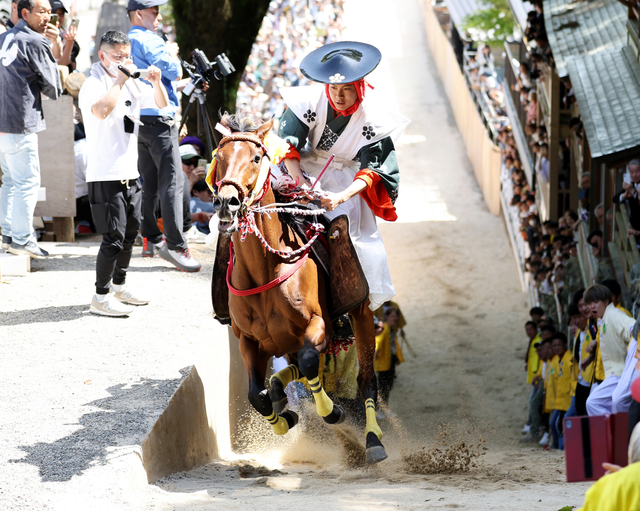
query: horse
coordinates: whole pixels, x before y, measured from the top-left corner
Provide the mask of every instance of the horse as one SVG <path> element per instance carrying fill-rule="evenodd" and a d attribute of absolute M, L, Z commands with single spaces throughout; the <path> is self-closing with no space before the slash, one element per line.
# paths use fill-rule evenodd
<path fill-rule="evenodd" d="M 317 413 L 329 424 L 338 424 L 344 421 L 346 414 L 325 392 L 319 379 L 319 355 L 327 350 L 331 336 L 331 320 L 329 316 L 324 272 L 313 258 L 308 257 L 310 243 L 305 240 L 275 213 L 252 215 L 252 232 L 245 236 L 240 231 L 253 207 L 273 206 L 277 199 L 269 185 L 270 177 L 262 184 L 260 177 L 269 161 L 265 139 L 273 124 L 272 120 L 257 126 L 249 119 L 226 114 L 220 122 L 229 130 L 219 143 L 215 157 L 213 205 L 219 219 L 219 236 L 230 236 L 232 251 L 226 276 L 229 290 L 228 307 L 233 332 L 239 340 L 239 347 L 249 380 L 248 401 L 269 423 L 276 434 L 283 435 L 297 424 L 299 416 L 292 410 L 282 411 L 285 387 L 291 382 L 306 378 L 313 394 Z M 375 344 L 374 318 L 368 300 L 349 311 L 353 323 L 359 366 L 357 381 L 360 398 L 364 401 L 366 413 L 365 437 L 367 463 L 376 463 L 388 458 L 381 440 L 383 434 L 376 420 L 377 385 L 373 367 Z M 270 377 L 268 392 L 264 384 L 269 358 L 287 355 L 289 366 Z"/>

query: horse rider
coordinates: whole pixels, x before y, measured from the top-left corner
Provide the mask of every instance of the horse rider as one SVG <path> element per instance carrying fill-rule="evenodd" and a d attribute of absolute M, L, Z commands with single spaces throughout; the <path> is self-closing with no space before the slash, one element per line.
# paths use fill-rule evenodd
<path fill-rule="evenodd" d="M 345 214 L 349 218 L 350 234 L 369 286 L 370 309 L 374 311 L 395 295 L 384 244 L 376 222 L 376 216 L 388 221 L 395 221 L 397 216 L 394 204 L 398 195 L 399 173 L 394 143 L 401 135 L 409 121 L 399 114 L 384 107 L 384 99 L 368 90 L 373 89 L 364 78 L 375 69 L 381 60 L 381 52 L 372 45 L 356 42 L 339 42 L 326 45 L 313 51 L 301 61 L 300 70 L 310 80 L 321 83 L 324 87 L 315 85 L 281 88 L 280 91 L 288 107 L 280 122 L 279 134 L 289 145 L 289 149 L 282 159 L 289 174 L 301 184 L 308 182 L 315 183 L 331 156 L 336 155 L 319 180 L 319 187 L 325 192 L 321 202 L 329 220 Z"/>

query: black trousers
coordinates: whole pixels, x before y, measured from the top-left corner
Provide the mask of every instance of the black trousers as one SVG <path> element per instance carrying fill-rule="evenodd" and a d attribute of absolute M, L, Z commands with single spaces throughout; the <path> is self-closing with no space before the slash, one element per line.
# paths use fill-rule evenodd
<path fill-rule="evenodd" d="M 90 203 L 88 195 L 76 198 L 76 216 L 73 220 L 80 221 L 88 221 L 92 232 L 96 232 L 95 225 L 94 225 L 91 211 L 90 207 Z"/>
<path fill-rule="evenodd" d="M 586 403 L 588 398 L 590 394 L 591 387 L 584 386 L 579 384 L 576 385 L 575 400 L 575 404 L 577 416 L 584 416 L 588 415 L 586 407 Z"/>
<path fill-rule="evenodd" d="M 103 240 L 98 253 L 96 264 L 96 294 L 107 294 L 109 290 L 109 285 L 111 281 L 116 285 L 124 284 L 132 253 L 132 248 L 140 226 L 142 192 L 138 179 L 123 182 L 115 181 L 92 182 L 88 183 L 89 197 L 93 219 L 97 232 L 103 235 Z"/>
<path fill-rule="evenodd" d="M 153 243 L 159 243 L 163 236 L 157 224 L 156 204 L 159 198 L 162 213 L 164 233 L 169 248 L 173 250 L 182 250 L 188 247 L 183 235 L 184 213 L 184 173 L 182 169 L 178 141 L 178 127 L 170 120 L 155 116 L 140 116 L 144 126 L 140 126 L 138 137 L 138 170 L 143 179 L 142 194 L 142 235 Z"/>
<path fill-rule="evenodd" d="M 378 396 L 380 400 L 384 405 L 388 405 L 389 401 L 390 392 L 392 389 L 395 378 L 395 369 L 397 362 L 397 357 L 392 354 L 391 361 L 391 365 L 389 371 L 378 372 L 376 373 L 378 386 Z"/>
<path fill-rule="evenodd" d="M 192 227 L 190 207 L 191 192 L 188 179 L 185 173 L 182 171 L 183 185 L 183 232 L 187 231 Z"/>

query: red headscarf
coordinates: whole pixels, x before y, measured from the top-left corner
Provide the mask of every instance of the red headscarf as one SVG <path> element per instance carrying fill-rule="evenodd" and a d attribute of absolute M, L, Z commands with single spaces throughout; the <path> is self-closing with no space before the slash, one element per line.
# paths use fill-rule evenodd
<path fill-rule="evenodd" d="M 365 96 L 365 91 L 367 86 L 373 89 L 371 85 L 363 79 L 362 79 L 352 83 L 356 89 L 357 98 L 355 102 L 352 106 L 345 110 L 338 110 L 334 104 L 331 98 L 329 91 L 330 84 L 325 84 L 325 92 L 331 106 L 336 114 L 336 118 L 342 115 L 347 116 L 352 115 L 358 108 Z"/>

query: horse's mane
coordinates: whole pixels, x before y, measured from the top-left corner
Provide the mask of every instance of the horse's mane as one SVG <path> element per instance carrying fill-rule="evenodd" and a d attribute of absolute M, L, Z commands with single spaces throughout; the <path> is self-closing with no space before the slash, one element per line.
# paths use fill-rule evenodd
<path fill-rule="evenodd" d="M 247 112 L 239 111 L 233 114 L 225 112 L 221 116 L 221 124 L 228 128 L 232 132 L 254 132 L 259 128 L 263 121 L 252 114 Z"/>

